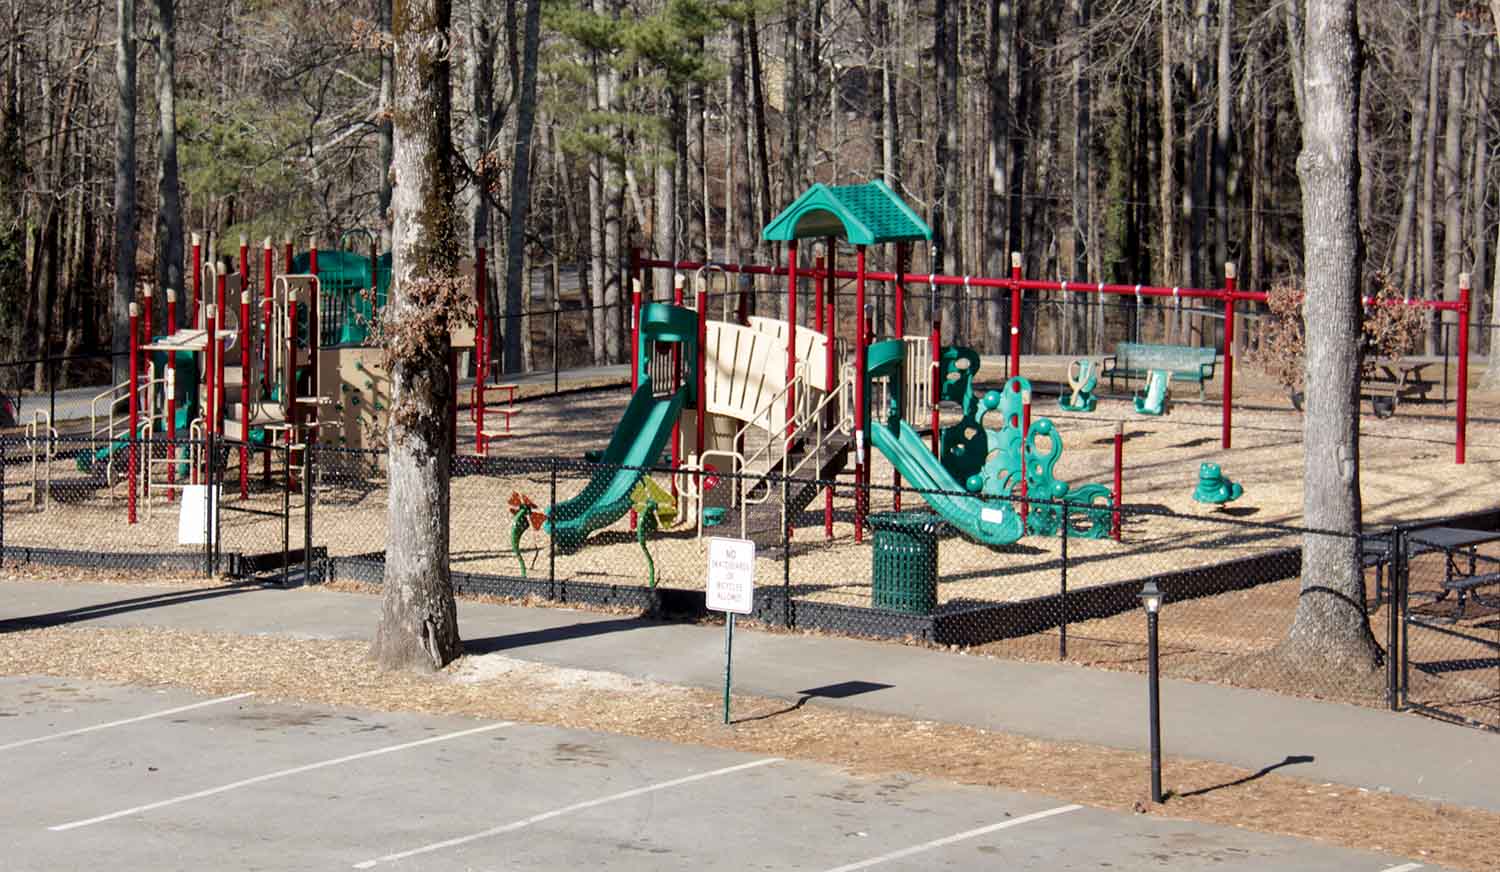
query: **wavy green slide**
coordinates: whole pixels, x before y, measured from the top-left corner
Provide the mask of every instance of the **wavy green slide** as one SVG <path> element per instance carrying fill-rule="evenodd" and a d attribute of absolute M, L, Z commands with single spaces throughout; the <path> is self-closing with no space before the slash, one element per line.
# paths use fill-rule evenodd
<path fill-rule="evenodd" d="M 1024 533 L 1024 526 L 1018 513 L 1009 502 L 987 504 L 976 496 L 968 495 L 963 485 L 955 480 L 932 453 L 929 446 L 916 431 L 903 420 L 899 425 L 899 432 L 893 432 L 886 424 L 874 424 L 871 428 L 872 442 L 888 459 L 899 473 L 912 485 L 927 491 L 941 491 L 941 493 L 921 493 L 922 497 L 943 519 L 976 540 L 989 545 L 1006 545 L 1018 541 Z"/>
<path fill-rule="evenodd" d="M 620 467 L 640 467 L 654 465 L 670 438 L 673 426 L 677 422 L 688 388 L 684 387 L 667 398 L 654 398 L 649 378 L 638 386 L 600 461 L 601 465 L 580 495 L 550 507 L 545 529 L 554 536 L 560 549 L 571 550 L 580 547 L 590 532 L 605 527 L 622 517 L 631 507 L 630 492 L 645 473 L 638 469 Z"/>

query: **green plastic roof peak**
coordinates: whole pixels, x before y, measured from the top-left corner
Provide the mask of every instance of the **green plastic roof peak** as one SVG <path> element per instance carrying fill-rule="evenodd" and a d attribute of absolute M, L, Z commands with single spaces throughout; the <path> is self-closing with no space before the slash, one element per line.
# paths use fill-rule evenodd
<path fill-rule="evenodd" d="M 932 239 L 932 232 L 929 226 L 882 181 L 876 180 L 860 185 L 832 186 L 816 183 L 762 229 L 762 238 L 768 241 L 787 241 L 806 238 L 841 237 L 851 244 L 860 245 Z"/>

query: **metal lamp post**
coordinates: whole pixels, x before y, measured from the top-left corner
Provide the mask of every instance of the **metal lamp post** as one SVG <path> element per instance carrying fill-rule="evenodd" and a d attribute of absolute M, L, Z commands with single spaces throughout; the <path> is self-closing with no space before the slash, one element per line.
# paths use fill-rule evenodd
<path fill-rule="evenodd" d="M 1147 616 L 1148 640 L 1148 698 L 1149 720 L 1149 745 L 1151 776 L 1151 798 L 1153 803 L 1162 804 L 1159 681 L 1158 630 L 1158 614 L 1165 596 L 1153 581 L 1147 581 L 1138 596 Z"/>

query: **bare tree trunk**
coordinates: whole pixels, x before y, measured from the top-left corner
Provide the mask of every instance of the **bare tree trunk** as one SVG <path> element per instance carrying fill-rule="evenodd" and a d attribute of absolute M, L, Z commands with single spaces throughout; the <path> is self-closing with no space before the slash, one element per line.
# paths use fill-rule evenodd
<path fill-rule="evenodd" d="M 378 221 L 381 249 L 391 251 L 392 243 L 391 235 L 392 167 L 394 149 L 391 113 L 394 103 L 394 76 L 393 59 L 390 50 L 383 50 L 381 54 L 380 71 L 379 115 L 377 124 L 378 142 L 378 167 L 380 171 L 378 207 Z M 381 33 L 389 33 L 392 25 L 392 0 L 376 0 Z"/>
<path fill-rule="evenodd" d="M 1222 284 L 1223 277 L 1222 270 L 1229 257 L 1230 220 L 1229 207 L 1229 190 L 1232 128 L 1233 124 L 1231 95 L 1233 90 L 1231 49 L 1232 27 L 1234 16 L 1234 0 L 1220 0 L 1218 9 L 1219 27 L 1216 66 L 1217 105 L 1215 138 L 1213 148 L 1213 182 L 1215 217 L 1215 261 L 1211 266 L 1209 274 L 1217 284 Z"/>
<path fill-rule="evenodd" d="M 1450 301 L 1458 300 L 1459 275 L 1464 272 L 1465 242 L 1463 228 L 1463 144 L 1465 97 L 1465 82 L 1468 54 L 1466 26 L 1456 18 L 1450 21 L 1447 57 L 1448 85 L 1443 154 L 1440 168 L 1443 185 L 1444 238 L 1443 251 L 1443 298 Z M 1440 332 L 1440 345 L 1445 349 L 1454 349 L 1456 337 L 1457 312 L 1443 311 L 1440 320 L 1444 327 Z"/>
<path fill-rule="evenodd" d="M 522 340 L 528 326 L 523 321 L 524 310 L 530 307 L 530 297 L 523 294 L 523 272 L 526 259 L 526 229 L 531 198 L 531 160 L 537 103 L 537 70 L 540 29 L 541 0 L 527 0 L 522 47 L 521 77 L 516 97 L 516 127 L 511 174 L 511 185 L 507 226 L 506 277 L 504 302 L 504 373 L 515 373 L 525 369 L 527 359 L 523 347 L 530 339 Z"/>
<path fill-rule="evenodd" d="M 158 159 L 158 188 L 156 226 L 156 281 L 158 288 L 181 291 L 183 287 L 184 244 L 182 208 L 177 155 L 175 97 L 175 0 L 157 0 L 157 95 L 159 128 Z"/>
<path fill-rule="evenodd" d="M 744 22 L 736 20 L 733 26 L 735 46 L 730 71 L 730 106 L 734 120 L 730 121 L 732 146 L 731 164 L 735 169 L 732 188 L 726 191 L 733 199 L 729 209 L 733 214 L 735 249 L 732 257 L 736 263 L 746 264 L 753 258 L 758 236 L 755 230 L 751 170 L 748 159 L 750 148 L 750 111 L 746 80 L 749 54 L 748 36 Z M 739 274 L 739 287 L 742 294 L 752 293 L 752 278 L 745 274 Z M 753 300 L 748 311 L 754 313 L 756 307 Z"/>
<path fill-rule="evenodd" d="M 986 110 L 988 121 L 986 152 L 989 184 L 985 187 L 986 272 L 992 276 L 1008 275 L 1007 199 L 1009 194 L 1008 166 L 1011 111 L 1010 87 L 1015 35 L 1011 0 L 989 0 L 987 7 Z M 993 350 L 1007 347 L 1004 342 L 1009 319 L 1006 315 L 1011 300 L 1008 292 L 998 288 L 991 292 L 990 305 L 986 307 L 985 327 L 986 341 Z"/>
<path fill-rule="evenodd" d="M 1480 71 L 1478 84 L 1468 113 L 1474 136 L 1471 152 L 1469 207 L 1471 234 L 1469 245 L 1472 253 L 1471 277 L 1473 286 L 1481 295 L 1488 282 L 1488 212 L 1487 208 L 1490 140 L 1485 114 L 1492 104 L 1494 64 L 1497 53 L 1496 43 L 1486 40 L 1479 54 Z M 1482 301 L 1482 295 L 1475 298 Z"/>
<path fill-rule="evenodd" d="M 1423 298 L 1432 299 L 1437 290 L 1435 246 L 1435 207 L 1437 184 L 1437 137 L 1438 133 L 1440 66 L 1435 62 L 1429 66 L 1428 80 L 1418 86 L 1427 88 L 1429 105 L 1424 136 L 1423 181 L 1422 199 L 1419 204 L 1420 293 Z M 1432 355 L 1437 349 L 1437 317 L 1429 315 L 1430 328 L 1425 335 L 1425 352 Z"/>
<path fill-rule="evenodd" d="M 1089 280 L 1087 232 L 1092 223 L 1092 204 L 1089 196 L 1090 160 L 1090 108 L 1091 98 L 1088 68 L 1090 62 L 1089 35 L 1090 0 L 1071 0 L 1074 32 L 1081 44 L 1075 49 L 1072 66 L 1072 96 L 1074 117 L 1072 151 L 1072 195 L 1071 212 L 1072 251 L 1071 277 L 1081 281 Z M 1080 292 L 1068 292 L 1067 299 L 1068 346 L 1070 351 L 1087 352 L 1086 342 L 1087 296 Z"/>
<path fill-rule="evenodd" d="M 1176 156 L 1175 130 L 1176 116 L 1174 88 L 1173 33 L 1172 0 L 1160 0 L 1160 126 L 1161 144 L 1160 148 L 1159 211 L 1162 239 L 1161 278 L 1164 284 L 1175 285 L 1179 281 L 1178 248 L 1176 232 L 1178 210 L 1175 172 Z M 1175 326 L 1169 321 L 1169 329 L 1165 338 L 1168 343 L 1176 341 Z"/>
<path fill-rule="evenodd" d="M 675 262 L 680 256 L 677 228 L 678 198 L 674 165 L 667 157 L 675 152 L 677 140 L 681 129 L 681 104 L 674 90 L 661 96 L 669 104 L 666 111 L 670 120 L 667 126 L 668 142 L 662 145 L 654 169 L 655 220 L 654 249 L 658 257 Z M 671 288 L 674 269 L 663 269 L 658 271 L 658 287 Z"/>
<path fill-rule="evenodd" d="M 1400 212 L 1397 219 L 1396 239 L 1387 265 L 1391 275 L 1398 278 L 1404 291 L 1410 291 L 1414 276 L 1409 266 L 1413 226 L 1416 216 L 1419 187 L 1427 124 L 1429 90 L 1426 85 L 1435 54 L 1434 47 L 1436 36 L 1436 0 L 1419 0 L 1425 9 L 1421 14 L 1423 22 L 1419 44 L 1419 63 L 1418 86 L 1413 92 L 1405 179 L 1403 187 Z"/>
<path fill-rule="evenodd" d="M 113 363 L 113 377 L 116 384 L 128 376 L 129 318 L 128 306 L 134 300 L 135 262 L 137 239 L 135 216 L 136 147 L 135 128 L 137 100 L 136 73 L 135 0 L 116 0 L 117 32 L 116 61 L 117 111 L 115 125 L 116 143 L 114 189 L 115 229 L 115 272 L 111 314 Z"/>
<path fill-rule="evenodd" d="M 684 249 L 689 258 L 702 261 L 711 260 L 712 243 L 708 236 L 706 204 L 705 115 L 705 85 L 696 79 L 688 84 L 686 130 L 687 144 L 686 190 L 680 195 L 687 200 L 688 236 Z M 704 48 L 703 41 L 698 39 L 694 49 L 701 54 Z"/>
<path fill-rule="evenodd" d="M 387 311 L 392 392 L 388 444 L 389 504 L 382 613 L 370 653 L 383 668 L 431 671 L 441 668 L 462 654 L 449 566 L 450 409 L 455 402 L 449 379 L 450 326 L 460 319 L 465 295 L 458 265 L 468 241 L 458 207 L 451 138 L 451 55 L 446 41 L 451 25 L 451 0 L 404 0 L 393 22 L 395 93 L 394 113 L 393 276 Z"/>
<path fill-rule="evenodd" d="M 1373 672 L 1379 655 L 1365 613 L 1364 581 L 1360 558 L 1361 501 L 1360 497 L 1358 402 L 1362 257 L 1358 210 L 1359 160 L 1357 130 L 1362 57 L 1356 29 L 1355 0 L 1308 0 L 1304 57 L 1305 71 L 1301 153 L 1296 167 L 1302 184 L 1306 270 L 1306 405 L 1304 435 L 1304 519 L 1309 528 L 1329 532 L 1304 535 L 1301 592 L 1295 619 L 1282 650 L 1289 660 L 1333 676 Z"/>
<path fill-rule="evenodd" d="M 937 114 L 936 122 L 937 132 L 934 160 L 934 238 L 942 271 L 951 275 L 961 272 L 958 240 L 961 226 L 961 212 L 958 189 L 961 183 L 958 173 L 959 158 L 957 86 L 958 68 L 957 0 L 935 0 L 934 17 L 934 56 L 936 60 Z M 941 315 L 950 338 L 956 335 L 958 307 L 955 301 L 957 292 L 946 295 Z"/>

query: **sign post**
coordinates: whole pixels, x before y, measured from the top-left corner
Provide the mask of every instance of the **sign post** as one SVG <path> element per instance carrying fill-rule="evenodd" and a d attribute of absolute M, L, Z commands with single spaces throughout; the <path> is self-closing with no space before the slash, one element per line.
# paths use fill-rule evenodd
<path fill-rule="evenodd" d="M 714 537 L 709 539 L 706 594 L 707 609 L 726 612 L 725 667 L 723 723 L 730 724 L 730 700 L 733 632 L 736 614 L 751 614 L 753 604 L 755 555 L 754 541 Z"/>

